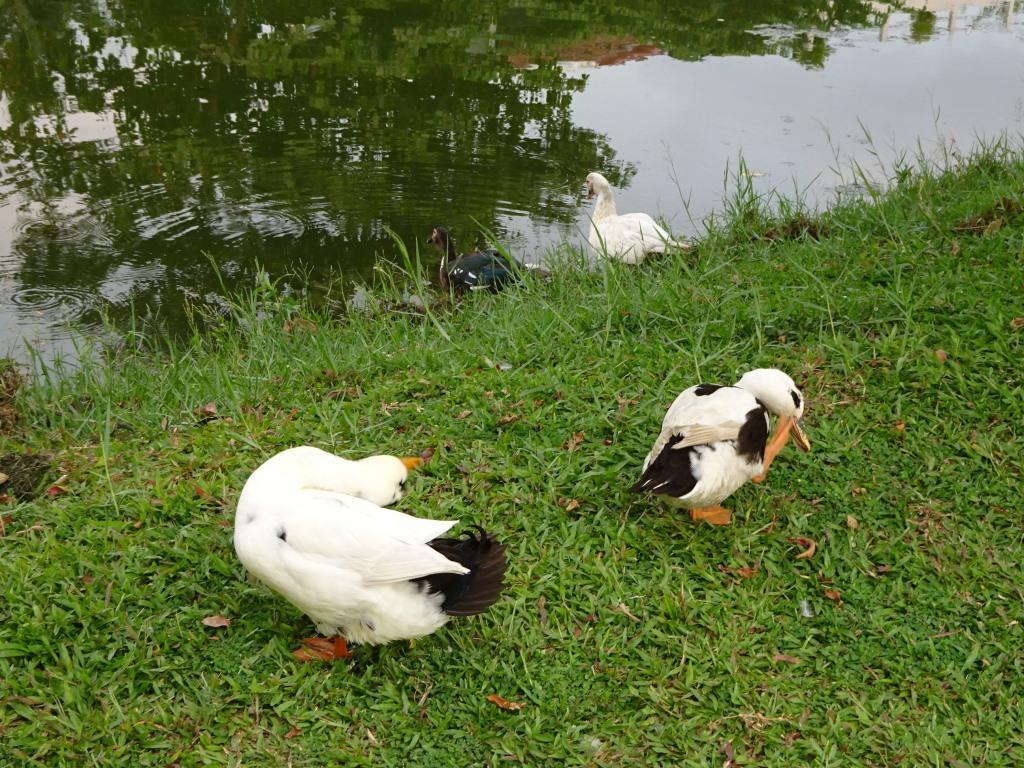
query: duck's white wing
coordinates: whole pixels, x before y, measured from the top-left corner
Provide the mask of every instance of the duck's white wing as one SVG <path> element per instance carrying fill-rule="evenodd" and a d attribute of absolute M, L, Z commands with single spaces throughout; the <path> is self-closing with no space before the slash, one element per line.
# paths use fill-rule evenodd
<path fill-rule="evenodd" d="M 702 384 L 690 388 L 681 393 L 669 408 L 663 421 L 662 429 L 644 464 L 644 470 L 675 436 L 684 438 L 673 444 L 672 450 L 681 450 L 688 447 L 721 441 L 738 439 L 740 431 L 750 411 L 758 406 L 757 400 L 748 392 L 739 388 Z"/>
<path fill-rule="evenodd" d="M 437 573 L 466 573 L 467 569 L 445 557 L 426 544 L 449 530 L 458 521 L 440 521 L 413 517 L 397 511 L 379 507 L 362 499 L 323 491 L 304 491 L 289 497 L 287 513 L 278 517 L 276 534 L 285 548 L 285 561 L 297 566 L 310 566 L 313 562 L 353 572 L 367 585 L 409 580 Z"/>
<path fill-rule="evenodd" d="M 630 263 L 641 262 L 647 252 L 664 252 L 666 245 L 674 242 L 668 232 L 654 221 L 649 215 L 642 213 L 631 213 L 608 218 L 593 225 L 591 230 L 590 245 L 597 251 Z"/>

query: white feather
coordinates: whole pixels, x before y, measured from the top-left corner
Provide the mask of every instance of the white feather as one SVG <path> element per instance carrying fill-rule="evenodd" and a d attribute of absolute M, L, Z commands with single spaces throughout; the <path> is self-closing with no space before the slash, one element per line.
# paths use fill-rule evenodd
<path fill-rule="evenodd" d="M 681 248 L 689 247 L 684 243 L 675 241 L 667 231 L 645 213 L 618 214 L 610 185 L 600 173 L 590 173 L 587 178 L 587 188 L 596 198 L 587 242 L 596 256 L 620 260 L 630 264 L 637 264 L 643 261 L 648 253 L 664 253 L 669 246 Z"/>
<path fill-rule="evenodd" d="M 414 638 L 433 632 L 449 619 L 441 609 L 443 595 L 426 593 L 410 580 L 437 573 L 467 574 L 468 570 L 426 545 L 447 531 L 457 522 L 416 518 L 337 491 L 340 478 L 348 478 L 369 497 L 392 497 L 398 493 L 393 463 L 375 462 L 363 465 L 358 473 L 338 458 L 316 449 L 293 449 L 274 456 L 253 473 L 243 489 L 236 512 L 234 543 L 239 558 L 248 571 L 306 613 L 324 634 L 342 633 L 353 642 L 379 643 L 402 638 Z"/>

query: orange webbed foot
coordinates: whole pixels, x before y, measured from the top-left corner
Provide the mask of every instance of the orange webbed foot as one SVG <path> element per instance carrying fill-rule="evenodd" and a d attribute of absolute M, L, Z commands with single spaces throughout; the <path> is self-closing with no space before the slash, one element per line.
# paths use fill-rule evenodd
<path fill-rule="evenodd" d="M 731 521 L 731 512 L 723 507 L 717 506 L 704 508 L 696 508 L 691 510 L 691 516 L 694 521 L 702 520 L 712 525 L 728 525 Z"/>
<path fill-rule="evenodd" d="M 338 635 L 333 638 L 314 637 L 301 639 L 302 647 L 293 651 L 293 655 L 299 662 L 306 662 L 317 660 L 332 662 L 342 658 L 349 658 L 353 656 L 352 652 L 348 649 L 347 640 L 342 636 Z"/>

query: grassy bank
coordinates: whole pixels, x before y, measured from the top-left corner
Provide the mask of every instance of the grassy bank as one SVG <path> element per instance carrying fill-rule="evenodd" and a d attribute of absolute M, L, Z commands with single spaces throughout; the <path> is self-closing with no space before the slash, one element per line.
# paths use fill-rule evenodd
<path fill-rule="evenodd" d="M 739 197 L 727 226 L 716 227 L 696 253 L 635 268 L 569 273 L 497 296 L 472 296 L 457 309 L 327 318 L 257 289 L 220 328 L 156 354 L 127 349 L 64 380 L 41 381 L 16 395 L 17 422 L 0 439 L 0 454 L 51 456 L 44 472 L 5 505 L 0 562 L 0 763 L 7 765 L 694 765 L 1009 765 L 1022 763 L 1022 458 L 1024 317 L 1024 157 L 992 149 L 959 171 L 905 179 L 878 204 L 854 203 L 817 218 L 766 219 L 755 199 Z M 402 510 L 487 526 L 508 543 L 511 561 L 507 597 L 485 616 L 459 620 L 421 642 L 358 650 L 353 664 L 296 664 L 289 652 L 311 624 L 282 600 L 245 581 L 230 546 L 233 504 L 248 472 L 275 450 L 305 442 L 351 455 L 436 451 L 431 462 L 412 478 Z M 627 494 L 668 403 L 680 389 L 700 381 L 730 382 L 748 368 L 769 365 L 790 371 L 808 396 L 811 454 L 784 452 L 764 487 L 746 486 L 729 501 L 735 524 L 721 529 L 695 524 L 656 503 Z M 485 698 L 492 693 L 526 704 L 520 712 L 503 712 Z M 208 629 L 200 620 L 214 614 L 231 618 L 230 628 Z M 816 553 L 802 560 L 800 538 L 815 540 Z"/>

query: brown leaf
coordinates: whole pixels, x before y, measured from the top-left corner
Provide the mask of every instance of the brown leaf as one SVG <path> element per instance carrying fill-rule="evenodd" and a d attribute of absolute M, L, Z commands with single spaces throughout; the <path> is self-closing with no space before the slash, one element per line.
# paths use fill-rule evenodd
<path fill-rule="evenodd" d="M 94 577 L 90 574 L 87 573 L 80 577 L 80 581 L 84 584 L 88 585 L 94 583 Z"/>
<path fill-rule="evenodd" d="M 0 494 L 0 504 L 6 504 L 10 503 L 14 501 L 14 497 L 9 494 Z"/>
<path fill-rule="evenodd" d="M 284 736 L 285 739 L 291 739 L 301 734 L 303 730 L 297 726 L 293 726 Z"/>
<path fill-rule="evenodd" d="M 904 433 L 906 428 L 905 422 L 901 420 L 895 421 L 894 427 L 898 433 Z"/>
<path fill-rule="evenodd" d="M 1010 327 L 1014 330 L 1018 330 L 1024 327 L 1024 317 L 1017 317 L 1010 321 Z"/>
<path fill-rule="evenodd" d="M 741 578 L 750 579 L 759 572 L 759 568 L 755 566 L 744 566 L 736 569 L 736 572 Z"/>
<path fill-rule="evenodd" d="M 6 474 L 2 472 L 0 472 L 0 486 L 4 483 L 9 479 L 9 475 Z"/>
<path fill-rule="evenodd" d="M 423 451 L 419 454 L 420 458 L 424 464 L 428 463 L 432 458 L 435 452 L 435 447 L 429 447 Z"/>
<path fill-rule="evenodd" d="M 725 741 L 722 745 L 719 751 L 725 755 L 726 759 L 721 768 L 736 768 L 733 744 L 729 741 Z"/>
<path fill-rule="evenodd" d="M 782 654 L 778 653 L 772 656 L 773 661 L 786 663 L 795 665 L 801 663 L 801 660 L 798 658 L 790 655 Z"/>
<path fill-rule="evenodd" d="M 848 528 L 852 529 L 856 529 L 859 527 L 859 523 L 857 519 L 852 515 L 847 515 L 846 522 Z"/>
<path fill-rule="evenodd" d="M 951 244 L 950 253 L 952 257 L 956 257 L 960 252 L 961 249 L 958 240 L 954 239 Z"/>
<path fill-rule="evenodd" d="M 817 545 L 815 540 L 802 537 L 792 537 L 787 540 L 802 547 L 806 547 L 803 551 L 796 555 L 796 559 L 810 559 L 815 554 Z"/>
<path fill-rule="evenodd" d="M 52 497 L 64 494 L 68 492 L 68 489 L 60 485 L 55 484 L 50 486 L 46 489 L 46 494 Z"/>
<path fill-rule="evenodd" d="M 212 615 L 202 619 L 201 623 L 207 627 L 216 628 L 222 628 L 229 627 L 231 623 L 231 620 L 221 615 Z"/>
<path fill-rule="evenodd" d="M 472 415 L 472 410 L 463 410 L 455 417 L 458 419 L 465 419 Z"/>
<path fill-rule="evenodd" d="M 542 595 L 538 600 L 538 611 L 541 625 L 546 627 L 548 623 L 548 614 L 545 606 L 546 602 L 546 598 Z"/>
<path fill-rule="evenodd" d="M 585 433 L 581 431 L 573 434 L 570 439 L 563 443 L 562 448 L 570 452 L 574 452 L 585 439 Z"/>
<path fill-rule="evenodd" d="M 294 331 L 299 330 L 306 331 L 310 333 L 316 333 L 317 327 L 314 323 L 307 319 L 302 317 L 295 317 L 287 320 L 283 323 L 282 328 L 283 332 L 287 335 L 291 335 Z"/>
<path fill-rule="evenodd" d="M 502 710 L 509 711 L 517 711 L 522 709 L 527 705 L 526 702 L 517 702 L 508 700 L 496 694 L 491 694 L 486 697 L 486 700 L 493 703 Z"/>
<path fill-rule="evenodd" d="M 863 495 L 867 493 L 867 489 L 863 487 L 853 487 L 851 490 L 851 495 L 855 497 Z"/>
<path fill-rule="evenodd" d="M 841 594 L 838 590 L 824 589 L 824 594 L 828 599 L 834 602 L 838 605 L 842 604 Z"/>
<path fill-rule="evenodd" d="M 876 573 L 881 574 L 889 572 L 892 570 L 892 566 L 883 564 L 881 565 L 877 565 L 874 569 Z"/>
<path fill-rule="evenodd" d="M 995 218 L 986 226 L 983 232 L 983 235 L 988 235 L 994 232 L 999 230 L 1003 224 L 1003 220 L 1000 218 Z"/>
<path fill-rule="evenodd" d="M 509 424 L 519 420 L 521 416 L 517 414 L 508 414 L 498 418 L 497 423 L 501 425 Z"/>
<path fill-rule="evenodd" d="M 572 512 L 580 507 L 580 502 L 576 499 L 571 499 L 566 503 L 565 510 L 567 512 Z"/>
<path fill-rule="evenodd" d="M 217 415 L 217 406 L 212 400 L 204 405 L 197 407 L 194 411 L 195 414 L 205 420 L 209 420 L 215 418 Z"/>
<path fill-rule="evenodd" d="M 948 353 L 942 349 L 938 349 L 933 353 L 939 362 L 944 364 L 948 358 Z"/>

